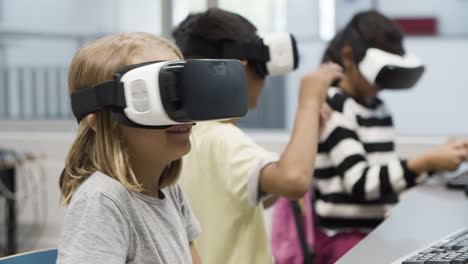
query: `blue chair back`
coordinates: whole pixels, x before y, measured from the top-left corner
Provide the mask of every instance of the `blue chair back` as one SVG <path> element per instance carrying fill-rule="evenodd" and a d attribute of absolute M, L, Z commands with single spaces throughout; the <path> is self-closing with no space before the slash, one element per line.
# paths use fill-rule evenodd
<path fill-rule="evenodd" d="M 57 259 L 57 249 L 50 249 L 52 250 L 47 250 L 30 252 L 9 256 L 2 258 L 0 258 L 0 264 L 55 264 Z"/>

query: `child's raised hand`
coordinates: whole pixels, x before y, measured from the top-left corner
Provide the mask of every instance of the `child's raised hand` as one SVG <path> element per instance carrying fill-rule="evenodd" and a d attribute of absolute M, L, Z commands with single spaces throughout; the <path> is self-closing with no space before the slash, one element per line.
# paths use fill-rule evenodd
<path fill-rule="evenodd" d="M 299 101 L 299 106 L 313 102 L 314 104 L 319 103 L 319 107 L 325 101 L 327 89 L 331 86 L 334 81 L 343 77 L 343 71 L 342 67 L 337 64 L 330 62 L 328 62 L 321 65 L 314 71 L 308 73 L 304 75 L 301 81 L 301 85 Z"/>

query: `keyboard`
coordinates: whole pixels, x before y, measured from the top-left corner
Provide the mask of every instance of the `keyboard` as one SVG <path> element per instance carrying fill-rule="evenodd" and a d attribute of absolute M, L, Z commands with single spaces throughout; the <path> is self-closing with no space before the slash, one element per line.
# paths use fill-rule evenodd
<path fill-rule="evenodd" d="M 468 171 L 467 171 L 447 181 L 447 186 L 450 188 L 464 189 L 464 188 L 468 187 Z"/>
<path fill-rule="evenodd" d="M 462 231 L 458 232 L 454 235 L 449 236 L 448 238 L 442 239 L 437 242 L 431 246 L 408 258 L 401 263 L 404 264 L 468 264 L 468 228 Z"/>

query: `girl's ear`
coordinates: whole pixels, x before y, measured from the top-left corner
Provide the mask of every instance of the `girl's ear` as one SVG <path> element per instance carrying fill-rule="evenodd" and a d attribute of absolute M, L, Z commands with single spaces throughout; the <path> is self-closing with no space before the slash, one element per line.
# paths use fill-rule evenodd
<path fill-rule="evenodd" d="M 87 123 L 88 121 L 88 125 L 96 132 L 97 128 L 96 120 L 96 116 L 93 112 L 92 114 L 87 115 L 86 120 Z"/>
<path fill-rule="evenodd" d="M 242 64 L 244 65 L 245 68 L 248 64 L 248 61 L 246 60 L 242 60 Z"/>
<path fill-rule="evenodd" d="M 354 57 L 353 49 L 348 44 L 341 49 L 341 60 L 343 65 L 345 69 L 348 68 L 352 67 L 355 62 Z"/>

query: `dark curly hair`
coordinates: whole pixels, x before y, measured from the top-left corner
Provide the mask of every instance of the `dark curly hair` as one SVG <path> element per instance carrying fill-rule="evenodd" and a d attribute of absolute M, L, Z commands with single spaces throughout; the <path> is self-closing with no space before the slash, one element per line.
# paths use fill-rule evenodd
<path fill-rule="evenodd" d="M 351 20 L 345 28 L 336 34 L 329 44 L 322 59 L 323 62 L 330 61 L 341 64 L 341 52 L 342 48 L 349 45 L 353 50 L 356 61 L 359 61 L 364 55 L 360 50 L 353 42 L 352 37 L 360 37 L 369 47 L 373 47 L 393 53 L 398 54 L 404 53 L 402 42 L 404 35 L 400 27 L 394 22 L 375 10 L 357 13 Z"/>
<path fill-rule="evenodd" d="M 257 29 L 253 24 L 243 17 L 237 14 L 233 13 L 217 8 L 211 8 L 206 11 L 201 13 L 191 14 L 173 31 L 172 35 L 185 57 L 187 55 L 189 38 L 199 38 L 210 41 L 214 43 L 228 40 L 235 41 L 247 41 L 257 37 Z M 190 57 L 204 57 L 203 54 L 190 54 Z"/>

